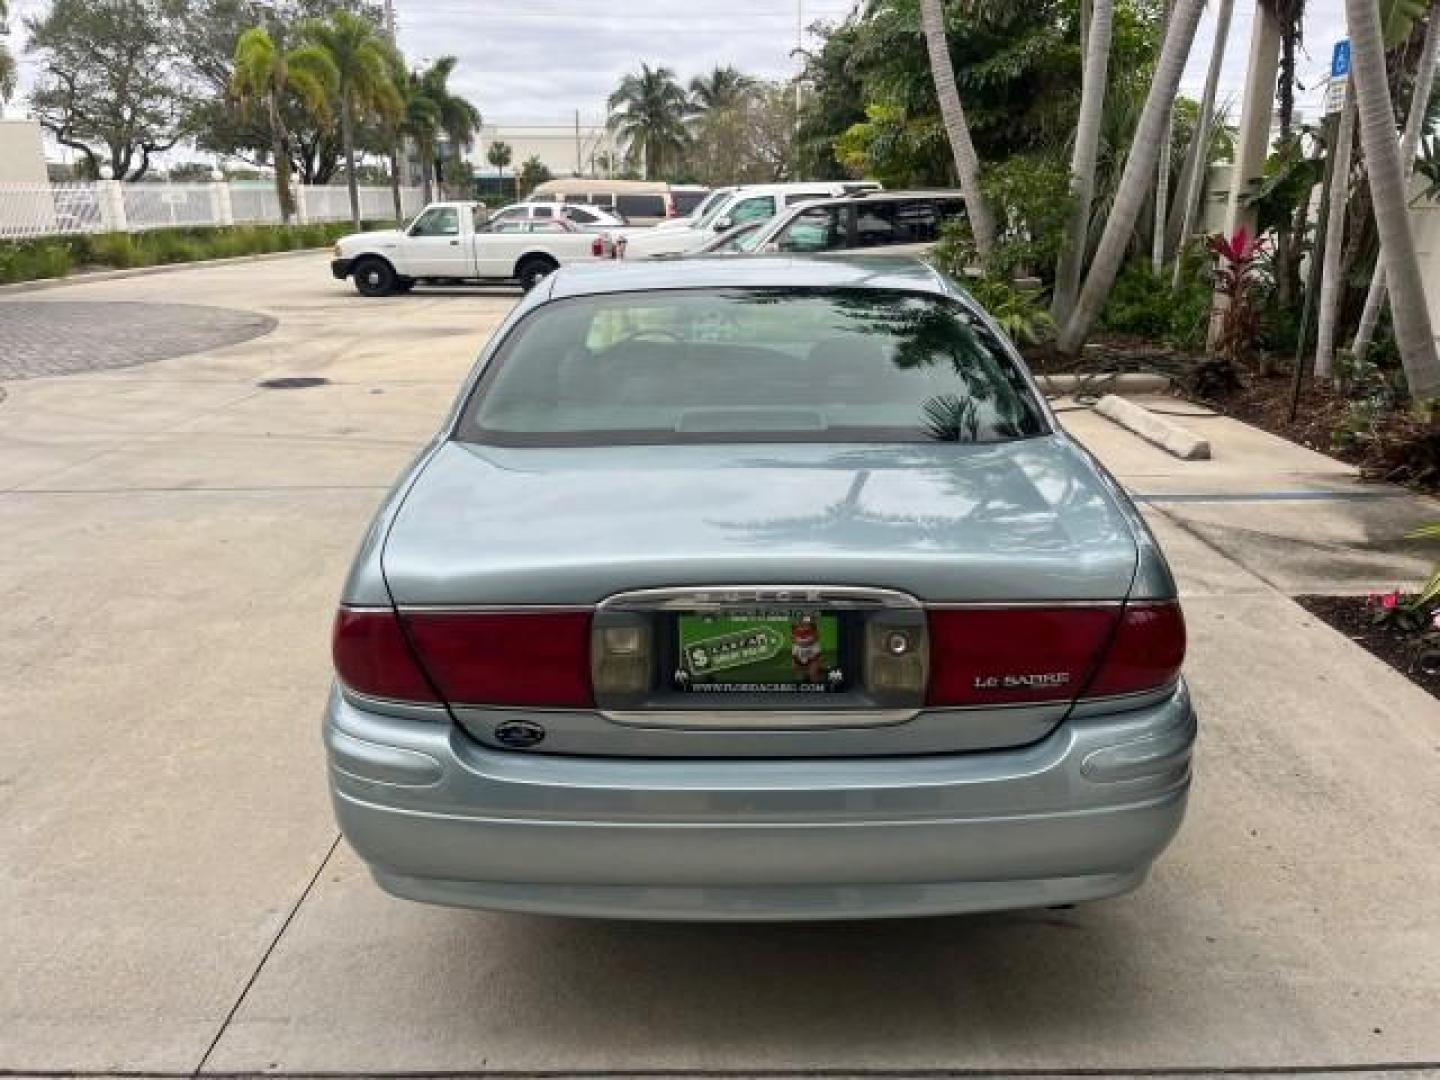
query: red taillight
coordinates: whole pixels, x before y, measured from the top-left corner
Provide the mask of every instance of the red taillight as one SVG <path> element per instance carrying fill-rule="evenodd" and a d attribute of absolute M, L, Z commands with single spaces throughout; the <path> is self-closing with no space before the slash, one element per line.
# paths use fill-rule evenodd
<path fill-rule="evenodd" d="M 586 612 L 407 612 L 402 615 L 405 628 L 427 672 L 446 701 L 462 705 L 561 707 L 587 707 L 593 705 L 590 671 L 590 614 Z"/>
<path fill-rule="evenodd" d="M 1137 693 L 1161 688 L 1172 682 L 1178 676 L 1186 651 L 1186 631 L 1182 612 L 1177 601 L 1131 603 L 1125 608 L 1111 646 L 1097 675 L 1085 692 L 1086 697 L 1101 697 Z"/>
<path fill-rule="evenodd" d="M 592 240 L 591 251 L 592 256 L 597 257 L 603 257 L 605 249 L 604 241 L 598 236 Z"/>
<path fill-rule="evenodd" d="M 360 609 L 341 608 L 335 619 L 332 638 L 332 655 L 337 676 L 346 687 L 366 695 L 400 701 L 435 703 L 439 700 L 412 652 L 394 610 L 388 608 Z"/>
<path fill-rule="evenodd" d="M 930 706 L 951 706 L 1071 701 L 1087 683 L 1109 638 L 1119 613 L 1116 607 L 1065 607 L 969 608 L 929 612 L 930 678 L 926 701 Z"/>

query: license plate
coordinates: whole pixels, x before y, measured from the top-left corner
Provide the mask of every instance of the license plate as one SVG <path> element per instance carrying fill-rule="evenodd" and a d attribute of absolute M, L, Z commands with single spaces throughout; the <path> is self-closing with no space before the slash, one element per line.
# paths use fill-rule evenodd
<path fill-rule="evenodd" d="M 769 694 L 831 693 L 845 689 L 846 675 L 841 665 L 840 618 L 832 613 L 809 611 L 758 611 L 682 614 L 677 617 L 678 662 L 674 678 L 678 690 L 699 694 L 754 693 Z"/>

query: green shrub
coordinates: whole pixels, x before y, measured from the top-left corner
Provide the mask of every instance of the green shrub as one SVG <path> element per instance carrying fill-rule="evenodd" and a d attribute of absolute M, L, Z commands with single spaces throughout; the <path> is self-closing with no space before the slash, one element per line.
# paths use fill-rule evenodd
<path fill-rule="evenodd" d="M 1018 289 L 1002 278 L 985 277 L 968 281 L 966 285 L 972 295 L 1014 342 L 1020 345 L 1034 345 L 1054 335 L 1055 325 L 1044 302 L 1044 294 L 1038 291 Z"/>
<path fill-rule="evenodd" d="M 0 248 L 0 282 L 8 283 L 66 276 L 71 269 L 72 261 L 70 250 L 63 241 L 42 240 L 4 243 Z"/>
<path fill-rule="evenodd" d="M 169 264 L 204 260 L 210 256 L 206 241 L 189 236 L 178 230 L 165 230 L 142 235 L 138 246 L 144 251 L 148 262 L 155 264 Z"/>
<path fill-rule="evenodd" d="M 1018 155 L 987 169 L 982 184 L 983 195 L 996 222 L 996 244 L 983 269 L 986 275 L 1003 282 L 1018 276 L 1035 275 L 1050 278 L 1064 242 L 1066 225 L 1075 200 L 1069 190 L 1069 173 L 1066 167 L 1041 155 Z M 967 218 L 961 217 L 948 222 L 934 251 L 934 261 L 942 270 L 960 279 L 968 268 L 981 266 Z"/>
<path fill-rule="evenodd" d="M 123 268 L 150 265 L 152 261 L 136 235 L 124 233 L 105 233 L 86 237 L 86 262 L 108 267 Z"/>
<path fill-rule="evenodd" d="M 1203 348 L 1208 327 L 1212 298 L 1211 286 L 1200 274 L 1183 272 L 1179 291 L 1175 290 L 1168 275 L 1156 276 L 1147 262 L 1135 261 L 1126 265 L 1116 279 L 1100 319 L 1100 325 L 1104 330 L 1154 339 L 1184 350 L 1196 350 Z"/>
<path fill-rule="evenodd" d="M 328 247 L 336 239 L 356 230 L 347 222 L 290 226 L 242 225 L 223 228 L 164 229 L 140 233 L 106 233 L 28 241 L 0 241 L 0 284 L 65 276 L 76 266 L 99 266 L 119 269 Z M 361 229 L 382 228 L 389 222 L 364 222 Z"/>

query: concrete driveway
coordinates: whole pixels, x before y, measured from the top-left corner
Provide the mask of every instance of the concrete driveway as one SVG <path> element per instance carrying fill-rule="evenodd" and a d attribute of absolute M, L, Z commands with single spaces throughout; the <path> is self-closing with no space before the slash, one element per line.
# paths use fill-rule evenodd
<path fill-rule="evenodd" d="M 1405 584 L 1427 567 L 1427 553 L 1396 538 L 1440 508 L 1394 492 L 1360 487 L 1345 468 L 1224 419 L 1199 419 L 1218 460 L 1180 464 L 1084 410 L 1063 417 L 1142 499 L 1182 579 L 1193 642 L 1189 672 L 1204 720 L 1196 787 L 1185 831 L 1139 893 L 1079 910 L 877 924 L 706 927 L 581 922 L 424 908 L 385 898 L 336 835 L 326 798 L 317 720 L 328 682 L 328 623 L 349 556 L 389 481 L 436 426 L 479 345 L 514 300 L 507 290 L 445 292 L 368 302 L 334 281 L 318 255 L 0 296 L 0 339 L 17 303 L 69 305 L 35 329 L 40 359 L 67 348 L 66 319 L 104 326 L 111 301 L 209 305 L 279 322 L 263 336 L 137 366 L 0 382 L 0 1010 L 0 1073 L 303 1073 L 1028 1071 L 1440 1067 L 1440 705 L 1300 609 L 1289 595 Z M 262 389 L 259 382 L 292 375 L 330 380 L 306 389 Z M 142 333 L 145 312 L 131 309 L 114 334 Z"/>

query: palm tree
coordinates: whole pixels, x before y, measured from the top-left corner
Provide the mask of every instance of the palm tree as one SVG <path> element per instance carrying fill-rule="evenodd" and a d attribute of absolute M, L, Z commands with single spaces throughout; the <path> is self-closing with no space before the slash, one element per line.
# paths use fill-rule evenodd
<path fill-rule="evenodd" d="M 649 179 L 664 174 L 667 166 L 674 165 L 690 140 L 686 122 L 690 109 L 689 101 L 671 69 L 662 66 L 654 69 L 642 63 L 640 72 L 626 75 L 608 101 L 611 112 L 609 123 L 618 136 L 628 163 L 641 169 L 644 178 Z"/>
<path fill-rule="evenodd" d="M 1215 99 L 1233 11 L 1234 0 L 1220 0 L 1211 55 L 1196 121 L 1182 168 L 1177 204 L 1171 217 L 1178 221 L 1178 228 L 1168 228 L 1178 251 L 1188 241 L 1203 188 L 1204 175 L 1209 162 Z M 1178 292 L 1182 271 L 1181 260 L 1177 258 L 1171 285 Z"/>
<path fill-rule="evenodd" d="M 1161 51 L 1105 228 L 1075 307 L 1058 338 L 1060 352 L 1074 355 L 1085 341 L 1109 293 L 1131 238 L 1153 177 L 1161 139 L 1195 33 L 1204 0 L 1177 0 L 1172 10 Z"/>
<path fill-rule="evenodd" d="M 284 119 L 283 105 L 289 95 L 294 94 L 312 114 L 323 121 L 328 119 L 329 104 L 338 82 L 338 73 L 327 52 L 314 45 L 303 45 L 289 49 L 281 48 L 264 27 L 255 27 L 243 32 L 237 42 L 230 90 L 239 101 L 242 111 L 247 113 L 256 102 L 263 103 L 270 132 L 276 189 L 283 222 L 288 225 L 295 213 L 294 194 L 291 188 L 292 162 L 291 136 Z"/>
<path fill-rule="evenodd" d="M 1419 405 L 1440 395 L 1440 359 L 1437 355 L 1410 222 L 1406 199 L 1404 173 L 1394 127 L 1394 112 L 1389 90 L 1378 0 L 1345 0 L 1351 43 L 1352 80 L 1359 110 L 1361 141 L 1367 162 L 1373 208 L 1391 301 L 1392 324 L 1412 400 Z"/>
<path fill-rule="evenodd" d="M 470 101 L 452 92 L 448 84 L 457 64 L 455 56 L 444 56 L 432 63 L 419 77 L 423 95 L 434 103 L 438 111 L 438 128 L 446 137 L 458 165 L 462 160 L 462 153 L 471 147 L 482 124 L 482 117 L 479 111 Z M 435 180 L 443 185 L 444 179 L 438 158 L 435 162 Z"/>
<path fill-rule="evenodd" d="M 1086 30 L 1086 36 L 1081 100 L 1071 164 L 1071 188 L 1075 202 L 1064 248 L 1058 261 L 1051 313 L 1058 326 L 1068 318 L 1078 292 L 1085 253 L 1087 249 L 1091 208 L 1094 196 L 1096 168 L 1107 78 L 1113 15 L 1113 0 L 1094 0 Z"/>
<path fill-rule="evenodd" d="M 503 178 L 504 169 L 513 161 L 513 152 L 509 144 L 502 141 L 496 141 L 491 143 L 486 156 L 489 163 L 497 169 L 497 178 Z"/>
<path fill-rule="evenodd" d="M 920 11 L 931 71 L 946 133 L 951 147 L 956 171 L 976 249 L 982 259 L 988 258 L 995 245 L 995 226 L 980 187 L 980 166 L 959 95 L 944 27 L 944 18 L 940 0 L 920 0 Z"/>
<path fill-rule="evenodd" d="M 0 106 L 7 104 L 14 95 L 18 82 L 18 69 L 15 59 L 4 42 L 0 42 Z M 8 3 L 4 0 L 0 0 L 0 22 L 8 17 Z"/>
<path fill-rule="evenodd" d="M 306 26 L 305 33 L 311 43 L 326 51 L 336 71 L 341 129 L 352 222 L 357 230 L 360 226 L 360 207 L 356 172 L 355 127 L 361 113 L 399 111 L 398 95 L 391 77 L 392 69 L 390 48 L 379 27 L 367 19 L 344 10 L 333 12 L 328 22 L 312 22 Z"/>
<path fill-rule="evenodd" d="M 1407 183 L 1413 171 L 1419 138 L 1424 127 L 1434 79 L 1438 45 L 1440 45 L 1440 8 L 1432 7 L 1421 53 L 1417 63 L 1411 101 L 1400 146 L 1404 174 Z M 1363 359 L 1372 341 L 1386 292 L 1384 257 L 1376 260 L 1359 324 L 1352 346 L 1352 353 L 1357 360 Z"/>
<path fill-rule="evenodd" d="M 741 72 L 733 66 L 717 67 L 707 76 L 699 76 L 692 79 L 689 86 L 690 99 L 693 109 L 700 114 L 734 108 L 748 102 L 757 91 L 759 84 L 754 78 Z"/>
<path fill-rule="evenodd" d="M 1294 131 L 1296 53 L 1301 41 L 1306 0 L 1260 0 L 1260 6 L 1268 10 L 1271 19 L 1280 32 L 1280 52 L 1276 87 L 1277 145 L 1281 150 L 1294 145 L 1298 137 Z M 1274 259 L 1275 297 L 1280 306 L 1291 305 L 1300 289 L 1299 273 L 1302 241 L 1309 212 L 1309 200 L 1300 200 L 1292 217 L 1281 221 L 1276 231 Z"/>
<path fill-rule="evenodd" d="M 437 139 L 441 129 L 441 106 L 427 94 L 421 76 L 410 72 L 403 81 L 401 121 L 403 132 L 414 140 L 419 155 L 423 201 L 428 204 L 434 197 L 435 156 Z"/>

